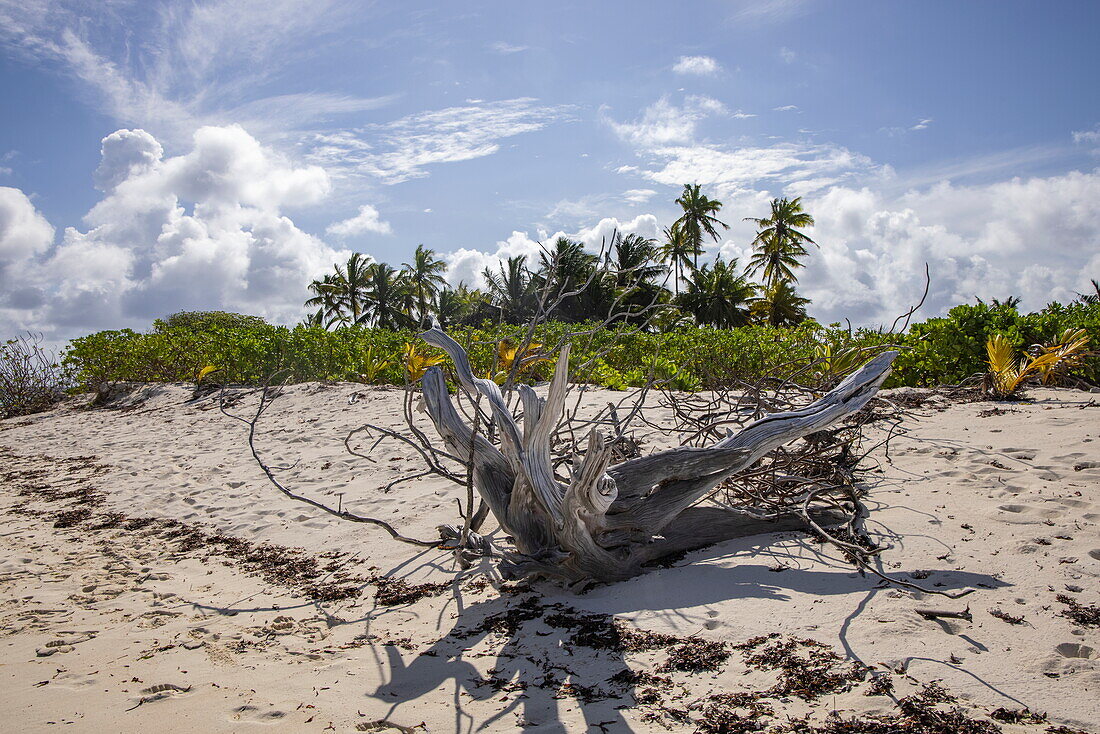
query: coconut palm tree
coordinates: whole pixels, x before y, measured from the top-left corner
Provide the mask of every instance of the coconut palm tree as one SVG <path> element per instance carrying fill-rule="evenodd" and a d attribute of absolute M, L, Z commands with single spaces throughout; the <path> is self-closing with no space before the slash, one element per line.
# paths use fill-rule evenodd
<path fill-rule="evenodd" d="M 490 317 L 488 297 L 478 289 L 470 289 L 465 283 L 461 283 L 455 288 L 443 288 L 437 297 L 436 315 L 442 328 L 463 324 L 474 325 Z"/>
<path fill-rule="evenodd" d="M 753 302 L 751 310 L 754 317 L 773 326 L 795 325 L 804 321 L 807 317 L 805 307 L 811 301 L 798 295 L 790 281 L 782 280 L 764 288 L 762 296 Z"/>
<path fill-rule="evenodd" d="M 556 317 L 563 320 L 576 322 L 607 316 L 614 298 L 614 283 L 605 277 L 605 272 L 597 272 L 599 257 L 585 251 L 582 243 L 560 236 L 549 250 L 544 249 L 540 257 L 540 267 L 533 280 L 536 290 L 548 285 L 552 302 L 561 296 L 561 301 L 556 310 Z"/>
<path fill-rule="evenodd" d="M 705 265 L 701 268 L 693 271 L 684 292 L 677 300 L 677 304 L 683 311 L 692 315 L 698 324 L 724 328 L 733 328 L 747 325 L 750 321 L 750 306 L 756 295 L 758 287 L 746 279 L 744 275 L 738 272 L 736 259 L 726 262 L 719 256 L 712 267 Z"/>
<path fill-rule="evenodd" d="M 665 240 L 659 251 L 659 256 L 662 263 L 667 263 L 672 267 L 674 278 L 674 293 L 679 296 L 679 284 L 683 277 L 684 271 L 693 267 L 692 263 L 697 261 L 697 256 L 703 251 L 696 247 L 677 223 L 671 227 L 664 230 Z"/>
<path fill-rule="evenodd" d="M 447 267 L 444 260 L 436 258 L 434 249 L 425 248 L 422 244 L 417 246 L 412 263 L 403 263 L 403 272 L 409 287 L 409 292 L 415 302 L 418 318 L 422 323 L 429 313 L 430 307 L 436 300 L 442 287 L 446 286 L 446 281 L 443 275 Z"/>
<path fill-rule="evenodd" d="M 772 200 L 770 216 L 763 218 L 746 218 L 745 221 L 755 222 L 759 228 L 752 245 L 755 251 L 748 269 L 749 275 L 762 271 L 765 286 L 771 288 L 782 280 L 798 282 L 793 270 L 805 266 L 799 259 L 809 254 L 803 244 L 817 244 L 798 228 L 814 226 L 814 218 L 803 209 L 800 196 L 790 200 L 786 198 Z"/>
<path fill-rule="evenodd" d="M 362 253 L 356 252 L 350 257 L 345 266 L 336 265 L 334 280 L 337 292 L 337 298 L 341 306 L 341 310 L 346 312 L 351 323 L 356 324 L 363 320 L 366 293 L 368 288 L 368 270 L 372 264 Z"/>
<path fill-rule="evenodd" d="M 616 282 L 619 287 L 631 287 L 643 282 L 648 282 L 666 273 L 666 268 L 656 262 L 658 255 L 656 241 L 633 233 L 621 236 L 617 234 L 613 240 L 613 266 L 616 272 Z"/>
<path fill-rule="evenodd" d="M 674 201 L 681 206 L 684 214 L 673 224 L 682 230 L 689 241 L 693 254 L 692 267 L 698 267 L 698 255 L 703 252 L 703 239 L 705 235 L 718 242 L 719 236 L 716 225 L 729 230 L 728 225 L 717 219 L 716 214 L 722 209 L 722 202 L 710 199 L 701 193 L 699 184 L 685 184 L 681 196 Z"/>
<path fill-rule="evenodd" d="M 307 317 L 306 324 L 320 326 L 327 329 L 336 324 L 345 323 L 348 317 L 343 313 L 340 295 L 341 290 L 339 282 L 335 274 L 326 274 L 319 280 L 314 280 L 309 284 L 308 289 L 314 296 L 305 301 L 305 306 L 319 308 L 316 312 Z"/>
<path fill-rule="evenodd" d="M 362 321 L 371 320 L 376 328 L 395 330 L 413 325 L 413 320 L 403 303 L 408 294 L 408 284 L 398 271 L 386 263 L 372 263 L 366 270 L 366 282 L 365 307 Z"/>
<path fill-rule="evenodd" d="M 534 310 L 536 298 L 536 289 L 530 272 L 526 266 L 526 256 L 522 255 L 509 258 L 499 266 L 499 272 L 495 272 L 487 266 L 483 272 L 493 304 L 499 308 L 505 321 L 516 324 L 523 323 Z"/>

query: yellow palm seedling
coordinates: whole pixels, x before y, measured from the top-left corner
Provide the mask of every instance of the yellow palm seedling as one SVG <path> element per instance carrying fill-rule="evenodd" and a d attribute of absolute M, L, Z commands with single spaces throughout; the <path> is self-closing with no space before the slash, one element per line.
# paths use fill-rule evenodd
<path fill-rule="evenodd" d="M 1014 395 L 1028 377 L 1056 363 L 1059 357 L 1056 352 L 1049 352 L 1033 357 L 1024 357 L 1017 361 L 1011 341 L 1002 335 L 996 334 L 987 341 L 987 351 L 989 371 L 986 376 L 987 389 L 994 398 L 1001 399 L 1008 398 Z"/>
<path fill-rule="evenodd" d="M 826 343 L 818 345 L 815 349 L 815 358 L 820 361 L 818 372 L 822 377 L 833 377 L 850 373 L 867 361 L 865 350 L 858 347 L 848 347 L 834 348 L 831 344 Z"/>
<path fill-rule="evenodd" d="M 1042 383 L 1046 385 L 1054 384 L 1061 380 L 1069 371 L 1082 365 L 1091 352 L 1087 349 L 1089 340 L 1086 329 L 1066 329 L 1058 339 L 1045 345 L 1035 345 L 1038 355 L 1057 354 L 1057 359 L 1050 363 L 1045 363 L 1038 368 Z"/>
<path fill-rule="evenodd" d="M 363 366 L 363 371 L 358 376 L 358 381 L 369 384 L 376 382 L 380 374 L 390 365 L 390 361 L 382 358 L 373 356 L 373 346 L 368 348 L 365 360 Z M 406 350 L 406 360 L 407 358 L 407 348 Z"/>
<path fill-rule="evenodd" d="M 196 379 L 196 384 L 201 383 L 204 378 L 208 375 L 215 372 L 219 371 L 220 368 L 213 365 L 207 365 L 198 371 Z"/>
<path fill-rule="evenodd" d="M 441 356 L 430 356 L 422 353 L 417 350 L 416 346 L 410 343 L 406 343 L 404 351 L 404 360 L 409 380 L 414 382 L 420 380 L 424 375 L 429 367 L 440 364 L 445 359 Z"/>
<path fill-rule="evenodd" d="M 543 343 L 531 343 L 521 353 L 519 347 L 510 340 L 505 339 L 498 342 L 497 349 L 497 373 L 492 375 L 492 379 L 499 384 L 503 384 L 514 371 L 516 377 L 531 369 L 537 364 L 552 361 L 538 352 L 543 347 Z"/>

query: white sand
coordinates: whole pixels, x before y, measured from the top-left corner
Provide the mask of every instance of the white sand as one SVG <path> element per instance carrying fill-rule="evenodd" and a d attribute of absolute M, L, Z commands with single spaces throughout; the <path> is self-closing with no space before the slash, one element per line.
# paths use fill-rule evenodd
<path fill-rule="evenodd" d="M 492 632 L 448 637 L 528 598 L 480 586 L 476 572 L 456 577 L 449 554 L 403 546 L 373 527 L 346 523 L 284 498 L 268 485 L 248 453 L 243 426 L 210 409 L 211 401 L 187 405 L 188 391 L 180 386 L 150 386 L 129 409 L 79 410 L 75 401 L 46 414 L 0 422 L 0 511 L 0 706 L 6 731 L 37 732 L 72 723 L 77 732 L 355 731 L 356 724 L 384 718 L 408 727 L 424 722 L 429 731 L 601 731 L 692 731 L 694 724 L 652 721 L 652 707 L 635 706 L 631 694 L 584 703 L 560 683 L 609 688 L 605 679 L 625 669 L 655 672 L 668 653 L 662 650 L 616 655 L 568 645 L 568 635 L 536 618 L 513 635 Z M 995 404 L 977 403 L 914 410 L 870 477 L 874 529 L 895 537 L 886 571 L 951 590 L 984 584 L 959 602 L 898 591 L 857 575 L 832 552 L 791 534 L 757 536 L 695 552 L 673 567 L 576 596 L 550 585 L 537 587 L 543 601 L 616 616 L 644 629 L 736 643 L 769 632 L 812 638 L 880 670 L 907 667 L 908 675 L 894 675 L 899 697 L 937 679 L 977 716 L 1000 707 L 1048 712 L 1047 725 L 1000 725 L 1005 732 L 1043 731 L 1051 724 L 1100 729 L 1100 629 L 1074 625 L 1054 597 L 1064 593 L 1084 604 L 1100 604 L 1100 409 L 1087 393 L 1036 389 L 1031 404 L 1000 405 L 1005 414 L 978 417 Z M 345 453 L 344 434 L 365 420 L 400 428 L 400 392 L 348 384 L 292 386 L 264 420 L 258 444 L 272 464 L 298 464 L 279 476 L 300 492 L 389 520 L 407 534 L 431 538 L 435 524 L 454 521 L 454 499 L 465 491 L 436 478 L 415 480 L 382 495 L 378 488 L 419 465 L 415 452 L 389 440 L 364 460 Z M 159 536 L 117 529 L 53 528 L 52 516 L 65 507 L 31 498 L 30 508 L 49 512 L 37 517 L 12 510 L 26 487 L 91 486 L 105 494 L 105 511 L 202 523 L 245 540 L 301 547 L 313 556 L 339 549 L 356 555 L 343 569 L 368 577 L 372 570 L 418 582 L 454 581 L 446 593 L 403 606 L 379 607 L 370 584 L 358 599 L 319 604 L 199 552 L 178 552 Z M 665 704 L 687 710 L 708 694 L 770 687 L 776 674 L 750 670 L 736 651 L 719 673 L 673 673 Z M 773 701 L 775 723 L 810 712 L 896 713 L 890 697 L 865 695 L 865 682 L 847 693 L 807 702 L 796 697 Z M 929 621 L 913 612 L 918 607 L 962 609 L 968 604 L 974 621 Z M 529 687 L 478 685 L 491 669 L 497 678 L 525 682 Z M 989 614 L 997 609 L 1025 620 L 1015 626 Z M 104 471 L 71 459 L 92 454 Z M 609 393 L 595 390 L 585 399 L 604 404 Z M 40 656 L 52 640 L 58 652 Z"/>

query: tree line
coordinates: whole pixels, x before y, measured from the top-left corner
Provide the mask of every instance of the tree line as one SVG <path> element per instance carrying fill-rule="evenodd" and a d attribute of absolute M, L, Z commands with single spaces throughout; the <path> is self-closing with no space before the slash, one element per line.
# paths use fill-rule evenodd
<path fill-rule="evenodd" d="M 805 320 L 808 301 L 796 292 L 797 272 L 808 253 L 806 246 L 815 243 L 803 230 L 814 225 L 814 218 L 803 209 L 801 197 L 773 199 L 767 217 L 746 217 L 758 226 L 747 267 L 741 269 L 736 258 L 725 260 L 719 255 L 713 264 L 698 265 L 707 241 L 717 242 L 729 225 L 719 219 L 722 203 L 703 194 L 698 184 L 686 184 L 677 202 L 683 214 L 657 239 L 618 232 L 600 254 L 589 253 L 580 242 L 561 237 L 542 250 L 536 263 L 521 254 L 484 270 L 485 288 L 450 287 L 444 277 L 447 265 L 434 250 L 419 244 L 412 259 L 399 269 L 356 253 L 332 272 L 309 284 L 307 324 L 329 329 L 356 323 L 389 329 L 411 328 L 433 316 L 443 327 L 491 322 L 524 323 L 543 307 L 548 293 L 558 302 L 553 318 L 572 322 L 612 320 L 625 323 L 656 323 L 668 327 L 683 322 L 726 329 L 761 322 L 775 326 L 793 325 Z"/>

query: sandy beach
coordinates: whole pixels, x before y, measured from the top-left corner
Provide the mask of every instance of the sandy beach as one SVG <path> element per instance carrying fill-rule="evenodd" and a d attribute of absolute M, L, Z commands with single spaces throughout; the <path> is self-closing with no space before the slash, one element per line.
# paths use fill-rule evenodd
<path fill-rule="evenodd" d="M 801 719 L 818 725 L 844 717 L 898 714 L 898 700 L 923 697 L 1009 732 L 1100 731 L 1100 630 L 1085 613 L 1100 600 L 1100 394 L 1036 388 L 1023 403 L 951 403 L 937 395 L 907 412 L 899 434 L 872 455 L 874 470 L 866 474 L 873 531 L 895 544 L 884 556 L 884 572 L 944 590 L 976 589 L 959 601 L 904 591 L 857 574 L 832 548 L 811 542 L 805 533 L 771 533 L 720 544 L 629 581 L 574 594 L 552 584 L 491 586 L 477 567 L 459 573 L 450 553 L 398 544 L 376 528 L 341 521 L 277 494 L 250 458 L 243 425 L 220 414 L 212 397 L 193 402 L 185 385 L 136 388 L 97 410 L 78 397 L 47 413 L 0 422 L 0 705 L 9 731 L 165 732 L 314 731 L 551 732 L 712 731 L 717 703 L 743 701 L 737 715 L 769 731 Z M 347 455 L 343 436 L 366 421 L 401 429 L 401 391 L 348 383 L 291 385 L 262 422 L 257 445 L 285 483 L 303 494 L 393 522 L 405 534 L 430 539 L 437 524 L 453 521 L 461 488 L 431 477 L 381 489 L 416 466 L 416 454 L 397 442 L 357 441 L 369 460 Z M 823 683 L 824 696 L 801 688 L 796 673 L 812 668 Z M 925 618 L 918 609 L 969 612 L 971 618 Z M 1015 723 L 992 714 L 1025 710 L 1038 715 Z M 668 437 L 644 435 L 647 451 L 667 445 Z M 593 389 L 584 399 L 602 405 L 612 393 Z"/>

